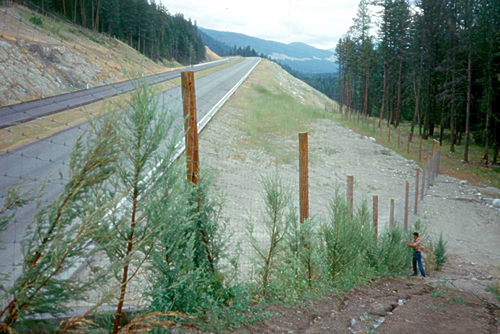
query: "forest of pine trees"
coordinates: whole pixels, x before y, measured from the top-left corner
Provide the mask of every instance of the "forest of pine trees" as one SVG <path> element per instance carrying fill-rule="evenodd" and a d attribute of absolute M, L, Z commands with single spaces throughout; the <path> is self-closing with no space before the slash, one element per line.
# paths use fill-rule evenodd
<path fill-rule="evenodd" d="M 53 13 L 83 27 L 118 38 L 148 57 L 154 60 L 175 60 L 183 64 L 193 64 L 205 60 L 205 47 L 198 33 L 196 23 L 185 19 L 182 14 L 171 15 L 161 3 L 147 0 L 30 0 L 34 6 L 39 6 L 39 13 L 46 12 Z M 25 2 L 26 6 L 30 4 L 29 0 Z"/>
<path fill-rule="evenodd" d="M 430 136 L 450 144 L 450 149 L 453 153 L 459 141 L 464 147 L 463 161 L 468 163 L 470 143 L 475 142 L 484 146 L 484 164 L 497 163 L 500 140 L 500 0 L 419 0 L 412 2 L 405 0 L 376 0 L 372 2 L 361 0 L 353 25 L 336 46 L 339 70 L 336 98 L 347 108 L 354 108 L 366 114 L 388 119 L 396 127 L 401 121 L 411 122 L 412 135 L 421 135 L 425 138 Z M 375 26 L 370 8 L 374 8 L 378 19 Z"/>

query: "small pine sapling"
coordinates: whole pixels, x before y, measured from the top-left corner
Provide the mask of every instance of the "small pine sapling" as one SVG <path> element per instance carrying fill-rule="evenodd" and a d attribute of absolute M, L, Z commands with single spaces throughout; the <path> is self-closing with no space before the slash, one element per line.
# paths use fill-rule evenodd
<path fill-rule="evenodd" d="M 277 170 L 271 177 L 263 177 L 261 182 L 265 206 L 265 209 L 262 215 L 262 222 L 263 234 L 266 239 L 266 246 L 262 246 L 261 240 L 256 236 L 255 225 L 251 217 L 247 223 L 247 233 L 251 245 L 257 254 L 256 262 L 260 265 L 260 285 L 262 289 L 262 293 L 265 298 L 269 293 L 269 283 L 274 270 L 276 269 L 275 259 L 284 249 L 283 241 L 288 229 L 287 211 L 289 208 L 291 200 L 291 191 L 289 187 L 285 185 Z"/>
<path fill-rule="evenodd" d="M 443 238 L 442 234 L 441 233 L 437 243 L 434 249 L 434 255 L 436 266 L 436 270 L 441 270 L 444 265 L 447 261 L 448 259 L 446 253 L 447 243 Z"/>

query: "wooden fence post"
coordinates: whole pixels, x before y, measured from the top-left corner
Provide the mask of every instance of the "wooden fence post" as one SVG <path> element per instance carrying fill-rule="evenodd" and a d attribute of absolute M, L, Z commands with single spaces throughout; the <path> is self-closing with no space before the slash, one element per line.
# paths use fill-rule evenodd
<path fill-rule="evenodd" d="M 407 153 L 409 156 L 410 152 L 410 133 L 408 133 L 407 136 Z"/>
<path fill-rule="evenodd" d="M 399 150 L 400 147 L 400 127 L 398 124 L 398 135 L 397 146 Z"/>
<path fill-rule="evenodd" d="M 348 175 L 347 178 L 347 202 L 350 210 L 352 211 L 353 209 L 353 186 L 354 182 L 353 180 L 353 176 Z"/>
<path fill-rule="evenodd" d="M 422 136 L 420 136 L 419 147 L 419 161 L 422 161 Z"/>
<path fill-rule="evenodd" d="M 429 160 L 428 168 L 427 185 L 427 190 L 431 189 L 430 188 L 431 177 L 432 163 L 432 157 L 430 161 Z"/>
<path fill-rule="evenodd" d="M 302 223 L 309 218 L 309 198 L 308 175 L 308 132 L 299 133 L 299 185 L 300 207 L 300 222 Z"/>
<path fill-rule="evenodd" d="M 425 191 L 426 173 L 426 161 L 424 160 L 423 166 L 422 177 L 421 194 L 420 193 L 421 201 L 423 201 Z"/>
<path fill-rule="evenodd" d="M 410 182 L 406 181 L 405 190 L 405 200 L 404 219 L 404 230 L 406 231 L 408 228 L 408 223 L 409 205 L 409 183 Z"/>
<path fill-rule="evenodd" d="M 390 202 L 390 211 L 389 228 L 392 229 L 394 228 L 394 199 L 391 199 Z"/>
<path fill-rule="evenodd" d="M 378 235 L 378 195 L 374 195 L 373 198 L 373 207 L 372 214 L 374 229 L 375 237 L 375 241 L 377 241 Z"/>
<path fill-rule="evenodd" d="M 184 124 L 187 171 L 187 180 L 196 186 L 198 182 L 198 167 L 199 162 L 198 143 L 197 118 L 194 72 L 189 71 L 187 72 L 181 72 L 181 81 L 183 105 L 183 115 L 185 120 Z"/>
<path fill-rule="evenodd" d="M 420 171 L 418 167 L 416 170 L 416 180 L 415 197 L 414 210 L 415 216 L 418 212 L 418 208 L 419 194 L 419 185 Z"/>

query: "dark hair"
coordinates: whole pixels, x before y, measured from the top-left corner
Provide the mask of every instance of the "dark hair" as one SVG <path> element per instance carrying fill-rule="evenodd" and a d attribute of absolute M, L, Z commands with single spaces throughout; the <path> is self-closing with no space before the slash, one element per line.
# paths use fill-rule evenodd
<path fill-rule="evenodd" d="M 418 232 L 414 232 L 413 235 L 419 237 L 419 233 Z"/>

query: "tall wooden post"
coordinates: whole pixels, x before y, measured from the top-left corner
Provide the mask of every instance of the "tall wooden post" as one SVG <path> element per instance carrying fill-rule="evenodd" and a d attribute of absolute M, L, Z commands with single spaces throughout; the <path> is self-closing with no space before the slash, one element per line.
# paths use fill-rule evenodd
<path fill-rule="evenodd" d="M 400 127 L 398 124 L 398 135 L 397 146 L 399 150 L 400 147 Z"/>
<path fill-rule="evenodd" d="M 374 228 L 375 237 L 375 241 L 377 241 L 378 235 L 378 195 L 374 195 L 373 198 L 373 205 L 372 216 Z"/>
<path fill-rule="evenodd" d="M 404 230 L 406 231 L 408 228 L 408 223 L 409 205 L 409 183 L 410 182 L 406 181 L 405 192 L 405 200 L 404 219 Z"/>
<path fill-rule="evenodd" d="M 419 145 L 419 161 L 422 161 L 422 136 L 420 136 Z"/>
<path fill-rule="evenodd" d="M 389 124 L 388 129 L 388 142 L 390 143 L 391 128 Z"/>
<path fill-rule="evenodd" d="M 414 210 L 415 216 L 418 212 L 418 208 L 419 194 L 419 187 L 420 171 L 418 167 L 416 170 L 416 180 L 415 197 Z"/>
<path fill-rule="evenodd" d="M 424 197 L 425 192 L 426 174 L 426 161 L 424 160 L 422 175 L 422 181 L 421 192 L 420 197 L 422 202 Z"/>
<path fill-rule="evenodd" d="M 432 158 L 429 162 L 431 163 L 428 164 L 428 168 L 427 185 L 427 190 L 429 190 L 430 186 L 431 178 L 432 162 Z"/>
<path fill-rule="evenodd" d="M 194 72 L 189 71 L 187 72 L 181 72 L 181 81 L 183 105 L 185 139 L 186 153 L 187 175 L 187 179 L 195 186 L 198 182 L 198 170 L 199 164 L 198 141 L 196 103 Z"/>
<path fill-rule="evenodd" d="M 353 176 L 349 176 L 351 175 L 347 176 L 347 202 L 350 210 L 352 211 L 353 209 L 353 187 L 354 183 Z"/>
<path fill-rule="evenodd" d="M 308 132 L 304 132 L 299 134 L 299 185 L 300 207 L 300 222 L 302 223 L 309 218 L 309 195 L 308 172 Z"/>
<path fill-rule="evenodd" d="M 410 133 L 408 133 L 407 136 L 407 153 L 409 156 L 410 152 Z"/>
<path fill-rule="evenodd" d="M 389 224 L 389 228 L 392 229 L 394 228 L 394 199 L 391 199 L 390 202 L 390 211 Z"/>

